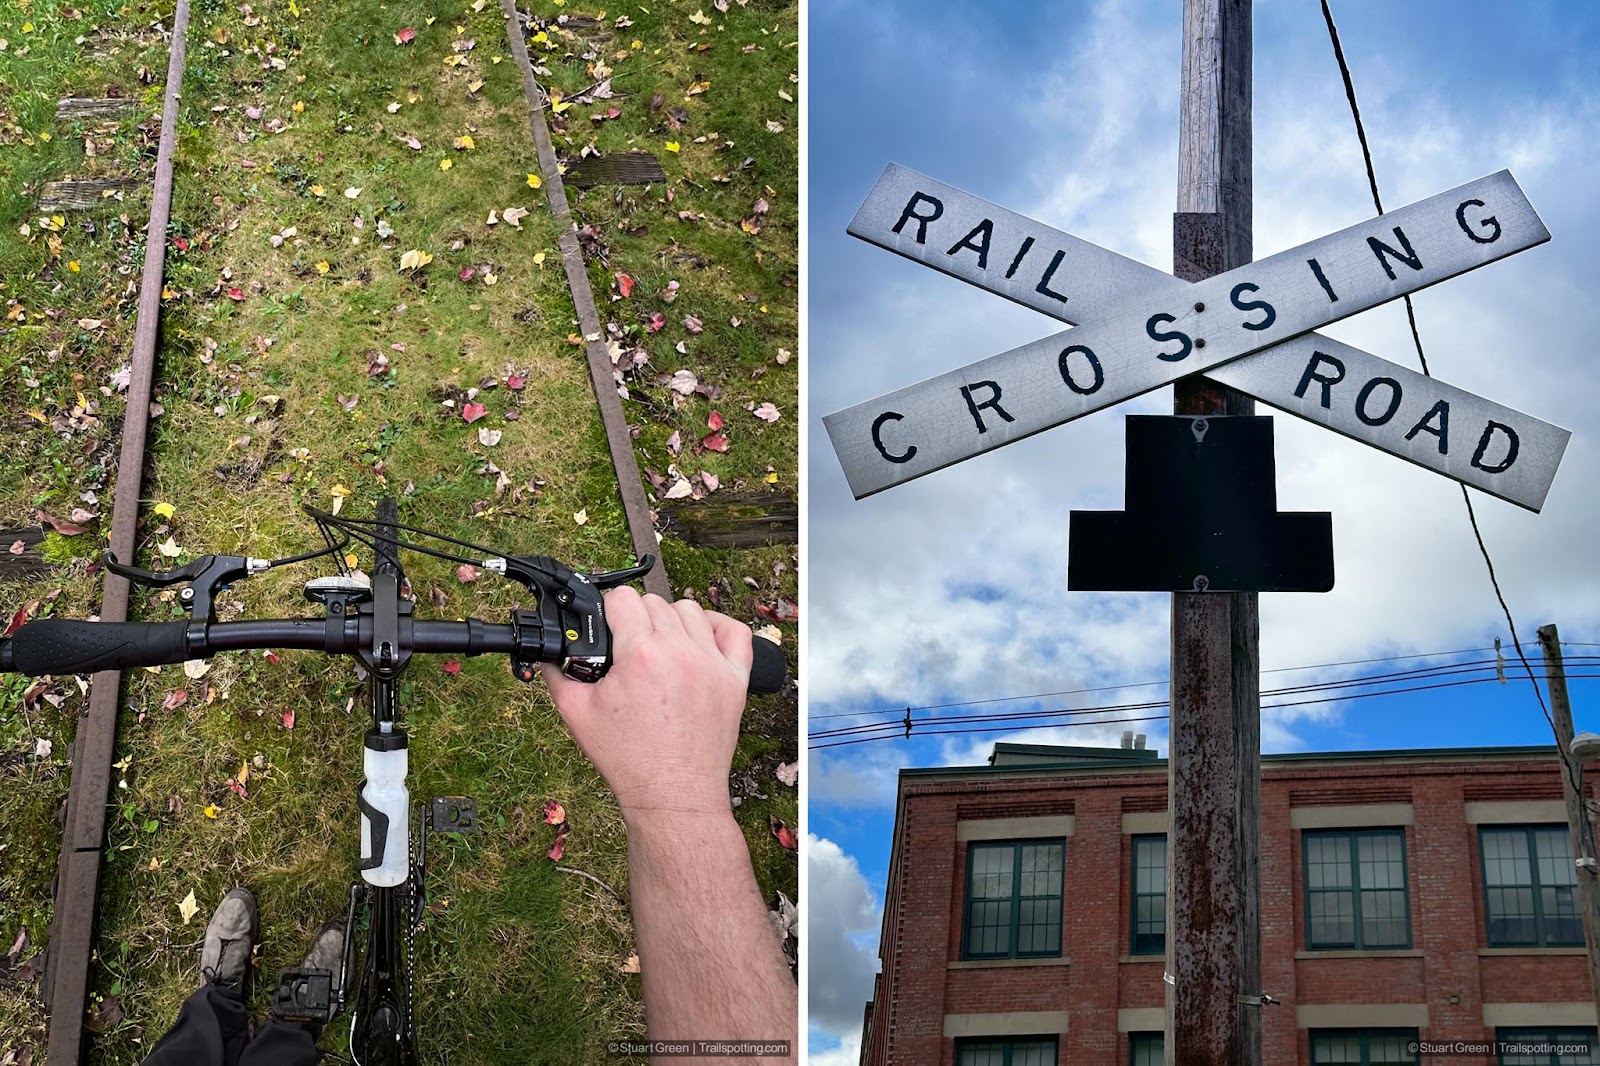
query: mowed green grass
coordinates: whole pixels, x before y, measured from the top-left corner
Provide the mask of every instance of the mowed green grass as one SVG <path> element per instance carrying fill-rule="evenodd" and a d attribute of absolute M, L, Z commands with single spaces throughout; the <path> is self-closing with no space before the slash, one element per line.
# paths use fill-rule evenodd
<path fill-rule="evenodd" d="M 317 545 L 303 502 L 364 516 L 385 492 L 402 498 L 402 521 L 595 569 L 632 559 L 544 194 L 526 181 L 537 168 L 517 74 L 497 9 L 441 0 L 269 2 L 193 6 L 156 398 L 139 563 L 163 567 L 209 551 L 281 556 Z M 605 247 L 589 271 L 612 337 L 649 358 L 626 382 L 641 464 L 659 474 L 711 472 L 725 491 L 796 492 L 797 352 L 797 182 L 795 5 L 734 2 L 729 9 L 664 2 L 573 31 L 554 23 L 532 47 L 547 83 L 571 96 L 593 83 L 595 61 L 611 68 L 616 97 L 552 114 L 561 153 L 645 147 L 663 157 L 668 186 L 573 193 L 574 210 Z M 292 653 L 219 657 L 200 679 L 173 667 L 132 677 L 125 694 L 103 887 L 92 1061 L 138 1062 L 190 992 L 206 915 L 229 886 L 247 883 L 263 904 L 262 976 L 297 962 L 317 924 L 342 910 L 357 851 L 362 690 L 348 663 Z M 421 657 L 406 679 L 413 796 L 473 794 L 486 831 L 429 849 L 433 917 L 418 938 L 423 1055 L 467 1062 L 594 1062 L 605 1040 L 644 1032 L 626 904 L 625 840 L 613 803 L 538 687 L 514 683 L 501 661 L 466 661 L 458 677 Z M 78 20 L 34 12 L 35 50 L 18 58 L 20 18 L 0 22 L 0 86 L 11 88 L 0 121 L 27 134 L 0 136 L 1 293 L 25 309 L 0 330 L 0 527 L 33 524 L 36 507 L 62 516 L 111 491 L 120 400 L 113 377 L 126 357 L 143 230 L 142 191 L 41 229 L 31 201 L 45 178 L 147 170 L 165 46 L 146 26 L 170 7 L 83 6 Z M 0 685 L 0 936 L 27 929 L 29 959 L 45 938 L 77 686 L 63 678 L 28 708 L 14 678 Z M 771 778 L 777 762 L 796 758 L 793 698 L 754 701 L 736 766 L 766 793 L 739 808 L 764 892 L 797 895 L 795 859 L 770 836 L 768 815 L 796 822 L 796 795 Z M 794 550 L 698 551 L 669 538 L 661 545 L 675 586 L 758 625 L 756 606 L 796 595 Z M 83 618 L 99 593 L 83 561 L 98 551 L 108 514 L 83 535 L 48 539 L 61 569 L 42 581 L 0 583 L 0 608 L 49 598 L 42 611 Z M 422 616 L 501 618 L 522 596 L 490 575 L 465 585 L 445 562 L 416 558 L 409 564 Z M 140 100 L 141 112 L 102 132 L 90 157 L 77 130 L 44 139 L 58 94 L 99 95 L 109 83 Z M 307 614 L 298 587 L 321 570 L 297 567 L 242 584 L 224 599 L 224 616 Z M 0 1041 L 40 1046 L 37 979 L 0 971 Z M 542 804 L 563 802 L 573 825 L 562 863 L 551 862 Z M 680 397 L 663 380 L 681 368 L 717 390 Z M 714 410 L 724 417 L 728 451 L 697 450 Z M 142 617 L 178 617 L 170 600 L 147 597 Z M 535 20 L 587 13 L 542 3 Z M 413 248 L 433 258 L 417 271 L 399 268 Z M 193 891 L 200 913 L 185 923 L 178 905 Z M 765 402 L 782 411 L 770 424 L 750 412 Z M 526 208 L 520 227 L 486 220 Z M 469 401 L 487 410 L 471 425 L 460 414 Z M 228 787 L 248 767 L 245 797 Z"/>

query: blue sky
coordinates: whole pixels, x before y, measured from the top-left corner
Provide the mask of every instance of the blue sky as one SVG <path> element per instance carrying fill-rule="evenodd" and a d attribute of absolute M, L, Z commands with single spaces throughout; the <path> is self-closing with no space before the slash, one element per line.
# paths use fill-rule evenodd
<path fill-rule="evenodd" d="M 1171 412 L 1166 389 L 859 502 L 850 498 L 819 417 L 1059 330 L 1059 324 L 845 235 L 845 226 L 886 164 L 893 161 L 1168 271 L 1175 192 L 1180 0 L 1035 4 L 814 0 L 808 4 L 809 590 L 808 659 L 811 729 L 849 722 L 819 715 L 1096 687 L 1109 691 L 1002 705 L 1016 710 L 1158 699 L 1167 670 L 1168 597 L 1066 592 L 1067 511 L 1122 507 L 1122 414 Z M 1600 390 L 1595 383 L 1600 233 L 1600 7 L 1585 3 L 1334 2 L 1387 206 L 1394 208 L 1509 167 L 1554 236 L 1552 242 L 1418 294 L 1417 319 L 1434 372 L 1447 381 L 1572 430 L 1575 434 L 1542 515 L 1476 494 L 1479 521 L 1530 656 L 1534 628 L 1554 620 L 1568 642 L 1600 642 Z M 1454 483 L 1285 415 L 1276 415 L 1279 508 L 1333 512 L 1337 584 L 1332 594 L 1263 596 L 1262 656 L 1265 669 L 1487 646 L 1507 634 Z M 810 1027 L 813 1064 L 851 1063 L 872 971 L 899 767 L 982 761 L 998 734 L 892 740 L 810 753 Z M 1258 0 L 1255 15 L 1255 245 L 1258 258 L 1361 221 L 1373 214 L 1353 127 L 1316 0 Z M 1267 711 L 1263 731 L 1268 751 L 1546 742 L 1550 735 L 1526 682 Z M 1414 368 L 1403 308 L 1391 304 L 1327 328 L 1327 334 Z M 1269 676 L 1263 686 L 1425 665 L 1409 661 Z M 1120 724 L 1024 735 L 1055 742 L 1115 743 Z M 1579 727 L 1600 728 L 1593 681 L 1572 685 Z M 1163 722 L 1138 724 L 1165 750 Z"/>

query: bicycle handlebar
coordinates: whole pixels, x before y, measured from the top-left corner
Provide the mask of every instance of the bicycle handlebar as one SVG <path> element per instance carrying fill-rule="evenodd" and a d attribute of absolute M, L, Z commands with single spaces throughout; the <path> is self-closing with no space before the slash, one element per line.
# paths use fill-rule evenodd
<path fill-rule="evenodd" d="M 79 673 L 175 664 L 227 651 L 266 649 L 301 649 L 353 655 L 373 644 L 374 621 L 368 616 L 205 623 L 192 622 L 116 623 L 43 618 L 23 625 L 9 640 L 0 640 L 0 671 L 32 675 Z M 518 650 L 515 626 L 485 622 L 474 618 L 458 622 L 405 619 L 401 623 L 399 638 L 403 649 L 418 653 L 511 654 Z M 777 644 L 754 636 L 749 691 L 760 695 L 781 689 L 787 664 Z"/>

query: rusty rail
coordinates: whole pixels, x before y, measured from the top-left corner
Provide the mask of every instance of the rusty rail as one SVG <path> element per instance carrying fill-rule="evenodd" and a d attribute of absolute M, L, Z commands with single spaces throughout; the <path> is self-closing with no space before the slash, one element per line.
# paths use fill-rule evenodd
<path fill-rule="evenodd" d="M 116 735 L 121 672 L 107 671 L 95 674 L 71 750 L 72 780 L 69 792 L 47 955 L 45 994 L 49 1013 L 47 1062 L 52 1066 L 75 1066 L 81 1060 L 105 833 L 106 813 Z M 135 546 L 153 386 L 179 106 L 189 17 L 188 0 L 177 0 L 132 356 L 132 367 L 112 511 L 110 548 L 124 559 L 132 559 Z M 126 621 L 129 602 L 129 583 L 107 571 L 100 615 L 103 621 Z"/>
<path fill-rule="evenodd" d="M 544 113 L 547 96 L 537 82 L 523 35 L 515 0 L 500 0 L 512 52 L 520 71 L 544 188 L 552 213 L 564 225 L 559 241 L 564 269 L 584 339 L 590 375 L 600 410 L 635 555 L 660 554 L 628 426 L 615 385 L 612 363 L 568 203 L 559 164 Z M 645 589 L 670 600 L 673 593 L 663 563 L 659 563 L 644 578 Z"/>

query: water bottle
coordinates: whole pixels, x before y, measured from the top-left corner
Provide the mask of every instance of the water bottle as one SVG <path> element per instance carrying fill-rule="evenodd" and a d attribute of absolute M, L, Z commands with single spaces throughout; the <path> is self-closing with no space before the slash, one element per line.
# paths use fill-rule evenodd
<path fill-rule="evenodd" d="M 409 873 L 409 794 L 406 783 L 408 765 L 407 738 L 404 730 L 392 728 L 386 732 L 372 731 L 366 734 L 364 744 L 364 766 L 366 779 L 360 790 L 358 802 L 361 812 L 361 873 L 368 883 L 382 888 L 403 884 Z"/>

